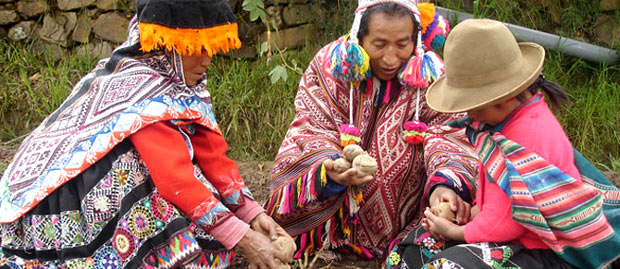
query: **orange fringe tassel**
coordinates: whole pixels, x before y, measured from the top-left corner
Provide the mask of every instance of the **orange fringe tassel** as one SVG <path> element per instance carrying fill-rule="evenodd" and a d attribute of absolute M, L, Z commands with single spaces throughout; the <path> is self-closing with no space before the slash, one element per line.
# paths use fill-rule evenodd
<path fill-rule="evenodd" d="M 420 14 L 420 22 L 422 29 L 422 33 L 425 33 L 428 26 L 431 25 L 434 20 L 435 12 L 435 5 L 431 3 L 420 3 L 419 2 L 418 7 Z"/>
<path fill-rule="evenodd" d="M 139 23 L 141 51 L 148 52 L 154 49 L 165 48 L 169 50 L 173 50 L 182 55 L 201 55 L 203 49 L 207 52 L 210 57 L 219 52 L 227 53 L 231 49 L 237 49 L 241 47 L 241 42 L 238 37 L 238 27 L 236 23 L 221 25 L 209 28 L 198 29 L 170 28 L 155 24 L 143 23 Z"/>

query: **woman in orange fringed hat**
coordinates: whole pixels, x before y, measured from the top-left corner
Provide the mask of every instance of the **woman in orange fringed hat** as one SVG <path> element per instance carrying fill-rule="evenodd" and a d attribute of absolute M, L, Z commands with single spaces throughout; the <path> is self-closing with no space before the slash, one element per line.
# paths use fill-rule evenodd
<path fill-rule="evenodd" d="M 295 237 L 298 249 L 294 257 L 301 257 L 304 252 L 314 253 L 325 245 L 330 249 L 356 253 L 368 259 L 385 257 L 389 245 L 401 239 L 419 219 L 424 200 L 434 204 L 443 200 L 451 202 L 459 218 L 469 218 L 469 204 L 464 200 L 469 194 L 477 161 L 468 152 L 469 145 L 463 133 L 431 127 L 449 119 L 452 115 L 434 112 L 426 105 L 425 96 L 426 87 L 443 73 L 443 62 L 432 50 L 440 48 L 449 30 L 447 21 L 437 14 L 433 5 L 412 0 L 360 0 L 350 33 L 322 48 L 313 59 L 301 80 L 295 102 L 296 113 L 275 160 L 267 211 L 287 232 Z M 378 169 L 373 175 L 358 177 L 354 168 L 338 174 L 334 169 L 334 160 L 340 157 L 344 146 L 358 143 L 378 164 Z"/>
<path fill-rule="evenodd" d="M 278 236 L 290 237 L 264 211 L 254 200 L 239 173 L 236 164 L 225 156 L 227 145 L 216 122 L 206 84 L 205 72 L 214 54 L 240 48 L 235 17 L 227 1 L 171 0 L 138 0 L 136 4 L 137 14 L 130 22 L 128 39 L 107 59 L 101 60 L 94 70 L 77 83 L 64 103 L 26 138 L 0 181 L 0 222 L 2 242 L 1 264 L 13 268 L 31 268 L 39 266 L 47 268 L 176 268 L 184 265 L 193 268 L 224 268 L 232 263 L 235 245 L 243 251 L 251 266 L 263 268 L 276 268 L 275 258 L 288 262 L 291 258 L 277 251 L 269 242 Z"/>

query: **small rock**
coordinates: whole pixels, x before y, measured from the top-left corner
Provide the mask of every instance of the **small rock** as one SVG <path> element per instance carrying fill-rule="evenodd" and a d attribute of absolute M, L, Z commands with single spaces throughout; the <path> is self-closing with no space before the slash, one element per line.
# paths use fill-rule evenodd
<path fill-rule="evenodd" d="M 619 10 L 620 8 L 620 1 L 618 0 L 601 0 L 600 5 L 600 10 L 603 11 L 610 11 Z"/>
<path fill-rule="evenodd" d="M 313 29 L 311 25 L 307 24 L 301 26 L 280 30 L 279 33 L 271 33 L 272 42 L 275 41 L 279 49 L 290 48 L 294 48 L 298 47 L 302 45 L 306 42 L 307 37 L 311 30 Z M 261 34 L 260 43 L 261 43 L 267 40 L 267 33 Z"/>
<path fill-rule="evenodd" d="M 282 16 L 285 24 L 288 25 L 296 25 L 308 23 L 311 21 L 313 14 L 311 7 L 308 5 L 291 5 L 285 7 L 282 12 Z"/>
<path fill-rule="evenodd" d="M 123 16 L 113 12 L 105 13 L 99 16 L 95 21 L 93 25 L 93 32 L 99 37 L 104 40 L 111 41 L 116 43 L 120 43 L 126 40 L 127 36 L 127 31 L 129 20 Z"/>
<path fill-rule="evenodd" d="M 77 20 L 76 25 L 72 33 L 71 38 L 73 40 L 82 43 L 86 43 L 88 42 L 92 27 L 92 23 L 90 19 L 86 14 L 82 14 Z"/>
<path fill-rule="evenodd" d="M 0 39 L 4 39 L 4 38 L 8 37 L 8 32 L 5 28 L 1 27 L 0 28 Z"/>
<path fill-rule="evenodd" d="M 109 42 L 101 41 L 99 42 L 93 42 L 77 47 L 76 51 L 78 55 L 83 56 L 89 55 L 98 59 L 109 58 L 112 53 L 112 47 Z"/>
<path fill-rule="evenodd" d="M 18 2 L 17 3 L 17 11 L 23 16 L 27 18 L 28 18 L 42 14 L 48 11 L 49 10 L 49 6 L 45 0 L 22 0 Z"/>
<path fill-rule="evenodd" d="M 115 10 L 117 9 L 119 5 L 118 4 L 119 0 L 97 0 L 96 3 L 97 8 L 101 10 L 107 11 L 111 10 Z"/>
<path fill-rule="evenodd" d="M 280 28 L 283 26 L 283 22 L 281 14 L 281 8 L 278 6 L 270 6 L 264 9 L 269 18 L 270 19 L 274 19 L 277 26 Z"/>
<path fill-rule="evenodd" d="M 19 16 L 17 12 L 13 10 L 0 10 L 0 25 L 7 25 L 19 21 Z"/>
<path fill-rule="evenodd" d="M 44 17 L 42 26 L 38 33 L 41 39 L 54 44 L 58 44 L 65 47 L 68 46 L 68 42 L 67 38 L 68 34 L 63 24 L 63 20 L 65 20 L 63 16 L 59 16 L 56 18 L 49 14 Z"/>
<path fill-rule="evenodd" d="M 57 0 L 57 5 L 59 9 L 64 10 L 69 10 L 78 9 L 92 5 L 95 3 L 95 0 Z"/>
<path fill-rule="evenodd" d="M 617 46 L 620 42 L 620 20 L 615 17 L 615 16 L 604 14 L 598 17 L 595 30 L 596 36 L 596 40 L 605 44 L 609 46 L 613 45 Z"/>
<path fill-rule="evenodd" d="M 10 38 L 13 40 L 17 41 L 26 39 L 30 36 L 33 30 L 35 23 L 34 21 L 22 21 L 17 24 L 9 29 L 8 36 Z"/>
<path fill-rule="evenodd" d="M 239 59 L 252 59 L 257 57 L 257 49 L 253 46 L 245 45 L 245 44 L 239 49 L 235 50 L 231 50 L 228 55 L 232 58 Z"/>
<path fill-rule="evenodd" d="M 51 44 L 44 41 L 40 39 L 37 39 L 33 44 L 33 49 L 39 53 L 43 55 L 45 55 L 53 59 L 54 60 L 59 60 L 65 57 L 67 53 L 65 49 L 59 45 L 57 44 Z"/>

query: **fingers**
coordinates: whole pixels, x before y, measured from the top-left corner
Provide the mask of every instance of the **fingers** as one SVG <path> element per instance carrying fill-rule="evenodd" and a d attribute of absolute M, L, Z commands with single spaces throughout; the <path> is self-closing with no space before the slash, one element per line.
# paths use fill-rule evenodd
<path fill-rule="evenodd" d="M 327 159 L 323 161 L 323 165 L 325 168 L 325 169 L 329 170 L 333 170 L 334 162 L 334 161 L 330 159 Z"/>
<path fill-rule="evenodd" d="M 277 224 L 272 220 L 271 226 L 270 224 L 269 227 L 269 235 L 271 240 L 273 241 L 277 239 L 278 235 L 277 231 L 276 230 Z"/>
<path fill-rule="evenodd" d="M 471 211 L 470 208 L 472 207 L 469 205 L 470 204 L 459 199 L 459 211 L 457 211 L 457 223 L 460 224 L 466 223 L 469 220 Z"/>

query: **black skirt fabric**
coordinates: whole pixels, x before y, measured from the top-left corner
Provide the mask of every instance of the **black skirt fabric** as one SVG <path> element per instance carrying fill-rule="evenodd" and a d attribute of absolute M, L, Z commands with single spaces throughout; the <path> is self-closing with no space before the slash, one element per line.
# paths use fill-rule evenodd
<path fill-rule="evenodd" d="M 131 143 L 127 140 L 117 146 L 103 158 L 79 175 L 56 190 L 29 212 L 13 223 L 0 225 L 2 240 L 2 251 L 0 258 L 0 264 L 12 268 L 28 268 L 40 266 L 47 268 L 175 268 L 185 266 L 191 268 L 225 268 L 234 260 L 234 252 L 226 249 L 203 230 L 195 225 L 172 204 L 161 197 L 152 182 L 148 170 Z"/>
<path fill-rule="evenodd" d="M 406 238 L 393 248 L 386 262 L 386 267 L 392 269 L 419 268 L 517 268 L 533 269 L 574 268 L 549 249 L 528 249 L 521 245 L 509 243 L 494 243 L 490 242 L 469 244 L 456 241 L 443 242 L 432 237 L 419 225 Z"/>

